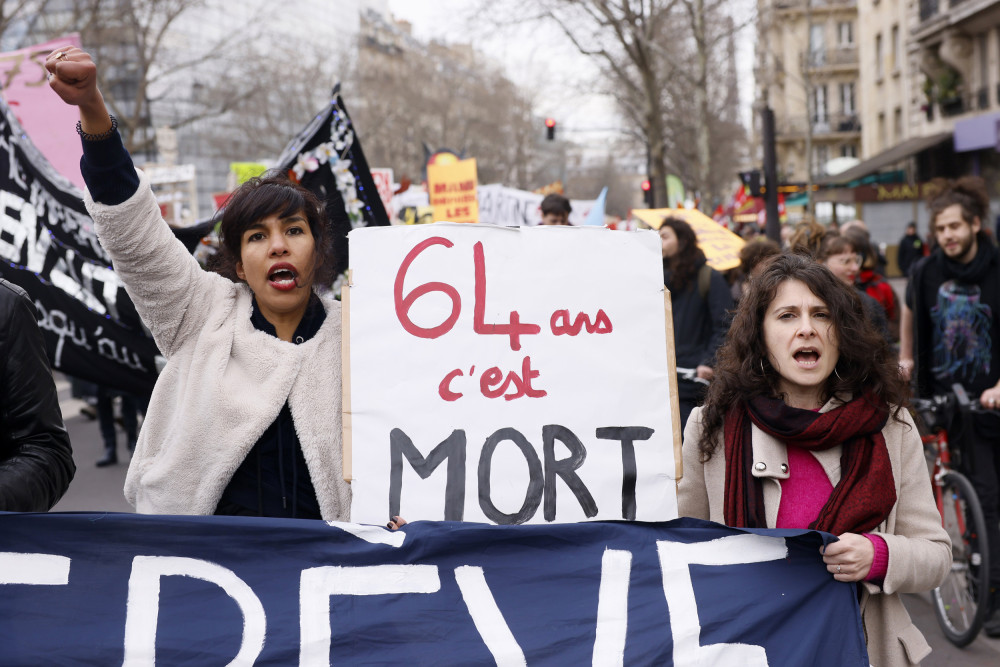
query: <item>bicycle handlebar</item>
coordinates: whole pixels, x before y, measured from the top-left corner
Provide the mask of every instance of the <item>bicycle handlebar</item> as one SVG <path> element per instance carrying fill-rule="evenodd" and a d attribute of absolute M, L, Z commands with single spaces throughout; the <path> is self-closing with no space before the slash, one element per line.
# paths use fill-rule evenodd
<path fill-rule="evenodd" d="M 910 402 L 914 409 L 922 415 L 935 415 L 944 410 L 952 410 L 956 408 L 962 413 L 980 413 L 995 412 L 991 409 L 983 407 L 977 399 L 970 399 L 963 385 L 956 383 L 952 385 L 952 391 L 946 394 L 936 395 L 931 398 L 913 398 Z"/>
<path fill-rule="evenodd" d="M 689 381 L 700 383 L 707 385 L 709 384 L 709 380 L 697 376 L 697 368 L 689 368 L 677 367 L 677 373 L 680 378 Z"/>

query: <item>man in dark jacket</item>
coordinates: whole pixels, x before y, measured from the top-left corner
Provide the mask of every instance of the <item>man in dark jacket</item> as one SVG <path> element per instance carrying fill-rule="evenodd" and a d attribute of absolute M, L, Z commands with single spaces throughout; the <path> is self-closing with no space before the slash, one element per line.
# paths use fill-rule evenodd
<path fill-rule="evenodd" d="M 16 286 L 0 278 L 0 425 L 0 511 L 46 512 L 62 497 L 74 475 L 75 470 L 69 438 L 63 422 L 55 386 L 38 325 L 35 308 L 26 293 Z"/>
<path fill-rule="evenodd" d="M 918 396 L 928 397 L 950 393 L 953 383 L 960 383 L 988 412 L 971 414 L 949 429 L 952 439 L 961 438 L 962 463 L 981 501 L 990 555 L 990 608 L 983 629 L 988 636 L 1000 638 L 1000 558 L 993 560 L 992 553 L 1000 553 L 1000 376 L 1000 280 L 1000 254 L 981 225 L 991 206 L 983 181 L 975 176 L 942 183 L 927 202 L 937 247 L 930 256 L 917 261 L 911 269 L 901 327 L 900 366 L 905 378 L 914 376 Z"/>
<path fill-rule="evenodd" d="M 910 268 L 915 261 L 923 256 L 924 252 L 924 242 L 917 233 L 916 225 L 913 221 L 907 225 L 905 234 L 900 240 L 898 250 L 898 264 L 901 271 L 904 276 L 908 276 Z"/>

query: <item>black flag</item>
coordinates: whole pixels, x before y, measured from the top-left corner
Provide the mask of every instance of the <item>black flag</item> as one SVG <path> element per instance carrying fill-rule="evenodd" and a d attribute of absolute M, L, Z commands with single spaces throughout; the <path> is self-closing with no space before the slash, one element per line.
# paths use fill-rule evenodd
<path fill-rule="evenodd" d="M 338 275 L 348 267 L 347 233 L 357 227 L 390 225 L 390 221 L 376 187 L 354 126 L 340 97 L 340 84 L 336 84 L 328 106 L 315 117 L 309 125 L 287 145 L 278 161 L 279 165 L 295 180 L 313 192 L 325 203 L 333 233 L 335 271 Z"/>
<path fill-rule="evenodd" d="M 99 245 L 90 216 L 83 205 L 81 191 L 55 171 L 28 138 L 8 106 L 0 100 L 0 259 L 0 276 L 25 289 L 35 304 L 50 363 L 56 369 L 91 382 L 140 395 L 149 394 L 155 381 L 158 350 L 144 328 L 104 249 Z"/>

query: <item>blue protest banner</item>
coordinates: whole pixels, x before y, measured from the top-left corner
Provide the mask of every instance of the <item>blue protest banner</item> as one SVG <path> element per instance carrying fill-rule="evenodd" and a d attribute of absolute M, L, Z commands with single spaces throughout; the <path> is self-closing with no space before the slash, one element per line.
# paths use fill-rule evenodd
<path fill-rule="evenodd" d="M 452 522 L 415 522 L 394 533 L 380 527 L 298 520 L 72 513 L 64 514 L 0 514 L 0 664 L 200 665 L 457 664 L 868 665 L 854 585 L 835 582 L 823 566 L 818 549 L 830 536 L 810 531 L 745 531 L 687 518 L 663 523 L 600 522 L 556 525 L 498 526 Z"/>

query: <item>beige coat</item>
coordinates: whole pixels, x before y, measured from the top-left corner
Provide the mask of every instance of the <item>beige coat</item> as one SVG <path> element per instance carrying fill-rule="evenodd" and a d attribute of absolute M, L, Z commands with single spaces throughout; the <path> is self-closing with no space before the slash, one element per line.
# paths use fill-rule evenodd
<path fill-rule="evenodd" d="M 84 198 L 102 244 L 167 363 L 156 383 L 125 482 L 125 497 L 142 514 L 212 514 L 238 466 L 288 401 L 323 520 L 347 521 L 352 497 L 342 469 L 341 327 L 340 303 L 331 297 L 321 297 L 327 315 L 316 336 L 298 346 L 256 329 L 251 322 L 252 294 L 247 286 L 203 270 L 163 221 L 147 176 L 140 172 L 140 189 L 128 201 L 112 206 L 95 203 L 88 192 Z"/>
<path fill-rule="evenodd" d="M 886 542 L 888 549 L 888 569 L 882 587 L 864 582 L 860 604 L 871 664 L 877 667 L 916 665 L 932 650 L 908 615 L 898 594 L 929 591 L 939 585 L 950 570 L 952 559 L 950 539 L 942 527 L 933 497 L 921 440 L 909 414 L 905 410 L 900 412 L 903 423 L 890 419 L 883 431 L 891 463 L 897 497 L 897 501 L 887 519 L 875 530 Z M 683 476 L 678 487 L 679 514 L 724 523 L 725 464 L 722 432 L 718 435 L 716 452 L 708 462 L 702 463 L 697 445 L 701 429 L 701 408 L 696 408 L 689 418 L 683 439 Z M 780 480 L 789 477 L 786 445 L 752 426 L 753 475 L 762 479 L 767 527 L 774 528 L 781 497 Z M 813 453 L 835 486 L 840 478 L 841 446 Z M 822 408 L 824 412 L 838 405 L 834 399 Z"/>

